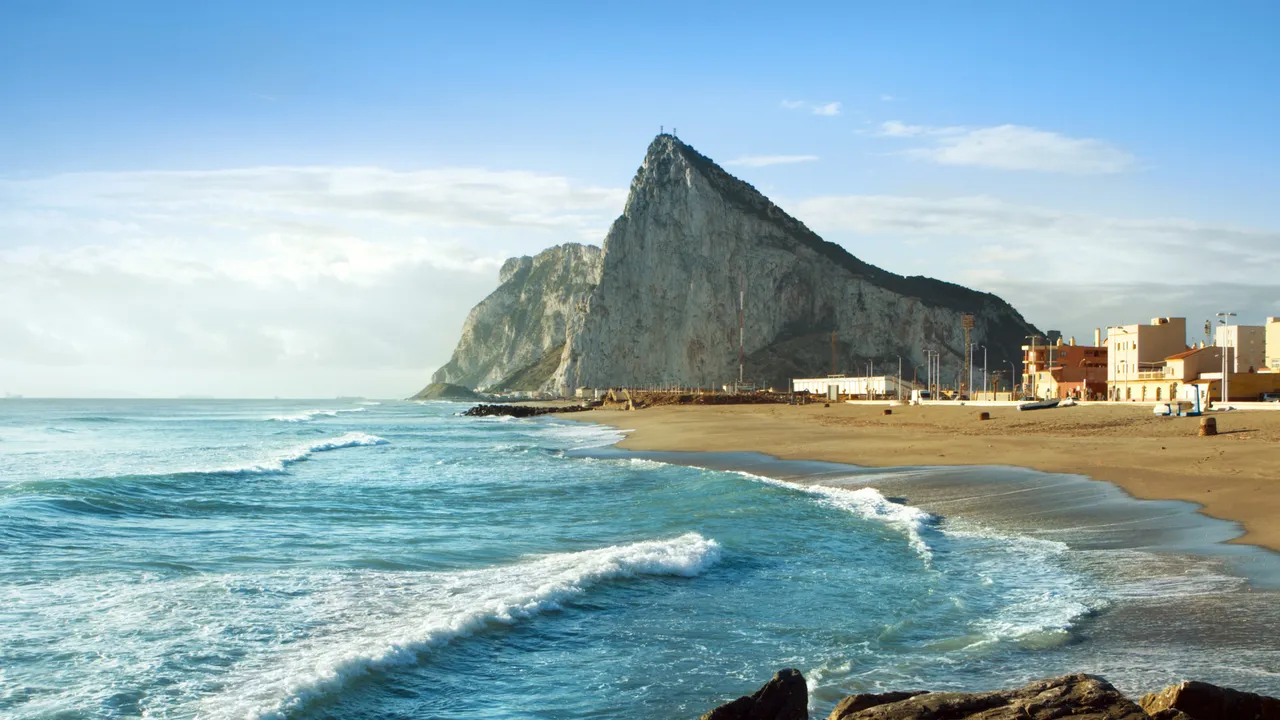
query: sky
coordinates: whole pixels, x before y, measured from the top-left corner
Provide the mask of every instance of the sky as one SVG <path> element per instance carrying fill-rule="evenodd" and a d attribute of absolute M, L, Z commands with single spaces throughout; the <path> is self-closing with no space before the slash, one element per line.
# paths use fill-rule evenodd
<path fill-rule="evenodd" d="M 1250 325 L 1280 314 L 1280 2 L 1010 2 L 656 3 L 200 2 L 9 0 L 0 4 L 0 393 L 71 397 L 404 397 L 417 391 L 450 355 L 468 310 L 495 288 L 502 260 L 565 242 L 600 244 L 652 137 L 666 127 L 860 259 L 901 274 L 931 276 L 1000 294 L 1037 326 L 1091 340 L 1093 328 L 1185 315 L 1191 329 L 1221 310 Z"/>

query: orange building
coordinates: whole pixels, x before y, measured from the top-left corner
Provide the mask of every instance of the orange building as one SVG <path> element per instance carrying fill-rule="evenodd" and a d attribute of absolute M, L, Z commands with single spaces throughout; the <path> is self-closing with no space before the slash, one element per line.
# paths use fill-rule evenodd
<path fill-rule="evenodd" d="M 1023 378 L 1024 394 L 1040 398 L 1058 398 L 1101 399 L 1107 395 L 1107 366 L 1108 350 L 1106 346 L 1088 346 L 1076 345 L 1073 337 L 1068 343 L 1059 338 L 1056 343 L 1047 345 L 1024 345 Z"/>

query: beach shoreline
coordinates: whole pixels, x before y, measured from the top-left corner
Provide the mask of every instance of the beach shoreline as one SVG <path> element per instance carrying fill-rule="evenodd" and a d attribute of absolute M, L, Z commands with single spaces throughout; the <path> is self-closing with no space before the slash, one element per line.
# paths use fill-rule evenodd
<path fill-rule="evenodd" d="M 693 453 L 758 453 L 782 460 L 829 462 L 868 468 L 1010 466 L 1050 473 L 1078 475 L 1112 484 L 1138 500 L 1174 500 L 1195 503 L 1202 515 L 1239 524 L 1242 533 L 1225 541 L 1280 551 L 1280 413 L 1241 411 L 1218 414 L 1219 436 L 1197 437 L 1198 418 L 1157 418 L 1148 406 L 1094 405 L 1026 413 L 1010 408 L 982 408 L 991 420 L 978 420 L 979 408 L 962 405 L 898 406 L 885 416 L 884 406 L 842 404 L 816 405 L 666 406 L 630 412 L 601 411 L 574 416 L 573 420 L 612 426 L 627 434 L 615 447 L 625 451 Z"/>

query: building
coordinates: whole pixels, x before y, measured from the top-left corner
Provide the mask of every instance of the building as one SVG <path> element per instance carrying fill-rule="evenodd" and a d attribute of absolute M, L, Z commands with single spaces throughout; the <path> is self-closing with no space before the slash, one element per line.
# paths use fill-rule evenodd
<path fill-rule="evenodd" d="M 1135 401 L 1143 399 L 1145 387 L 1147 398 L 1153 401 L 1154 390 L 1167 382 L 1165 360 L 1186 350 L 1186 318 L 1166 318 L 1153 318 L 1151 323 L 1111 327 L 1107 329 L 1107 397 L 1112 400 Z"/>
<path fill-rule="evenodd" d="M 1265 327 L 1265 367 L 1272 372 L 1280 372 L 1280 318 L 1274 317 L 1268 317 Z"/>
<path fill-rule="evenodd" d="M 898 398 L 900 393 L 902 398 L 909 398 L 912 384 L 893 376 L 852 377 L 839 375 L 820 378 L 800 378 L 792 380 L 792 391 L 797 392 L 807 392 L 811 394 L 836 399 L 840 397 L 873 399 Z"/>
<path fill-rule="evenodd" d="M 1022 346 L 1024 354 L 1023 364 L 1025 369 L 1023 380 L 1025 393 L 1038 398 L 1073 398 L 1089 399 L 1105 397 L 1107 390 L 1107 364 L 1108 350 L 1106 346 L 1088 346 L 1076 345 L 1074 337 L 1064 343 L 1059 334 L 1056 344 Z M 1095 343 L 1099 338 L 1099 333 L 1095 331 Z"/>
<path fill-rule="evenodd" d="M 1268 366 L 1266 360 L 1266 328 L 1262 326 L 1228 325 L 1216 326 L 1215 337 L 1215 345 L 1231 349 L 1228 353 L 1228 363 L 1231 364 L 1230 372 L 1234 374 L 1254 372 Z M 1217 370 L 1221 373 L 1221 366 Z"/>

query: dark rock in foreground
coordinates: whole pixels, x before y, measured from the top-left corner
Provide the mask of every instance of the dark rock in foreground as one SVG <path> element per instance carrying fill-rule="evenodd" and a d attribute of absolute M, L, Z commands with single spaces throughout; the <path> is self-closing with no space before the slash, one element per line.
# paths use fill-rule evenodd
<path fill-rule="evenodd" d="M 785 669 L 780 671 L 753 695 L 741 697 L 702 716 L 701 720 L 808 720 L 807 704 L 808 699 L 806 682 L 799 670 Z"/>
<path fill-rule="evenodd" d="M 828 720 L 953 720 L 972 718 L 986 720 L 1047 720 L 1064 717 L 1094 720 L 1147 720 L 1148 716 L 1139 706 L 1126 698 L 1104 680 L 1083 674 L 1077 674 L 1032 683 L 1016 690 L 982 693 L 926 693 L 842 714 L 833 713 Z"/>
<path fill-rule="evenodd" d="M 826 720 L 1055 720 L 1062 717 L 1080 720 L 1280 720 L 1280 700 L 1196 682 L 1183 683 L 1143 697 L 1140 705 L 1128 699 L 1102 678 L 1083 674 L 1075 674 L 1034 682 L 1014 690 L 979 693 L 931 693 L 919 691 L 852 695 L 839 702 Z M 704 714 L 701 720 L 807 720 L 807 687 L 799 670 L 782 670 L 753 695 L 740 698 Z"/>
<path fill-rule="evenodd" d="M 1195 720 L 1280 720 L 1280 699 L 1218 687 L 1207 683 L 1192 681 L 1169 687 L 1159 692 L 1143 696 L 1138 703 L 1153 717 L 1176 719 L 1183 716 Z"/>
<path fill-rule="evenodd" d="M 593 409 L 587 406 L 576 405 L 560 407 L 539 407 L 523 405 L 511 405 L 481 404 L 471 408 L 462 414 L 466 416 L 477 417 L 509 416 L 519 418 L 525 418 L 551 414 L 577 412 Z"/>

